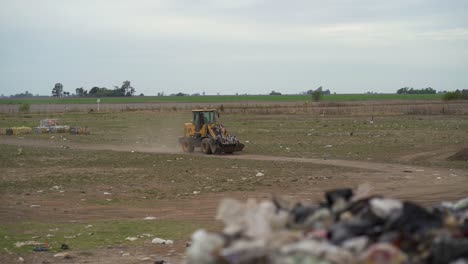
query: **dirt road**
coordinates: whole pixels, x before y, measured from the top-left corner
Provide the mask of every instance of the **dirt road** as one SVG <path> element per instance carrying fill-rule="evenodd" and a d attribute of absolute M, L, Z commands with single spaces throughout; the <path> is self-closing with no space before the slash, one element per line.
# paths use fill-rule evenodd
<path fill-rule="evenodd" d="M 468 171 L 445 168 L 421 167 L 395 163 L 382 163 L 367 161 L 362 161 L 310 158 L 287 157 L 245 154 L 223 155 L 206 155 L 199 153 L 187 154 L 178 149 L 170 148 L 160 148 L 140 145 L 132 146 L 97 144 L 89 144 L 48 140 L 27 139 L 12 137 L 0 137 L 0 144 L 54 148 L 61 148 L 66 147 L 71 149 L 94 150 L 103 150 L 127 152 L 136 152 L 164 154 L 193 155 L 216 159 L 228 159 L 251 160 L 267 161 L 283 163 L 309 163 L 323 165 L 362 169 L 367 173 L 350 173 L 351 177 L 345 182 L 340 181 L 336 182 L 330 181 L 326 184 L 319 186 L 314 190 L 308 189 L 303 191 L 300 187 L 285 193 L 300 197 L 311 197 L 311 193 L 320 195 L 324 189 L 339 186 L 353 186 L 360 183 L 367 182 L 375 185 L 375 192 L 381 193 L 405 199 L 410 199 L 429 204 L 442 200 L 455 199 L 468 195 Z M 252 196 L 261 197 L 275 190 L 266 190 L 264 192 L 248 193 L 241 192 L 235 196 Z M 427 153 L 416 153 L 412 156 L 419 157 Z M 404 157 L 401 161 L 408 161 L 410 157 Z M 198 196 L 197 203 L 205 196 Z M 207 200 L 212 201 L 214 197 L 207 197 Z M 213 215 L 214 207 L 209 214 Z M 210 207 L 214 205 L 209 201 Z"/>

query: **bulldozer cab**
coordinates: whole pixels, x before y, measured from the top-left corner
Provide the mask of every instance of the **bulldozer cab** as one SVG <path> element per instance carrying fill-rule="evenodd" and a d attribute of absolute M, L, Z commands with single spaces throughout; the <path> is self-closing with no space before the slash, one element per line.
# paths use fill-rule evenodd
<path fill-rule="evenodd" d="M 193 114 L 193 118 L 192 122 L 195 127 L 195 131 L 198 132 L 200 131 L 204 124 L 215 124 L 217 120 L 218 117 L 219 119 L 219 114 L 216 110 L 212 109 L 207 110 L 206 109 L 202 110 L 192 110 Z"/>

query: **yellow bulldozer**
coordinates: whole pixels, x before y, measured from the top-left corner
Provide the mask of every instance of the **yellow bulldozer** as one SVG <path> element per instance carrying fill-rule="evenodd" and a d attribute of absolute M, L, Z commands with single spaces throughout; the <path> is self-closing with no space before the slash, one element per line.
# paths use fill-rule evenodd
<path fill-rule="evenodd" d="M 232 153 L 236 151 L 243 151 L 244 146 L 234 135 L 230 135 L 226 129 L 222 124 L 217 123 L 219 116 L 219 112 L 215 109 L 195 109 L 197 110 L 192 110 L 193 118 L 191 123 L 184 123 L 184 136 L 179 138 L 179 142 L 181 145 L 184 152 L 193 152 L 196 147 L 200 147 L 201 151 L 206 154 L 211 154 Z"/>

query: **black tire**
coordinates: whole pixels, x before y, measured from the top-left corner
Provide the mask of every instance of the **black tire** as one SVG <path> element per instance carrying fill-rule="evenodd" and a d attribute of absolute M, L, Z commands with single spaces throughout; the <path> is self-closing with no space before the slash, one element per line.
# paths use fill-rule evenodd
<path fill-rule="evenodd" d="M 214 143 L 213 142 L 210 146 L 211 148 L 211 152 L 214 154 L 219 154 L 221 153 L 221 149 Z"/>
<path fill-rule="evenodd" d="M 194 147 L 193 144 L 190 143 L 190 140 L 186 139 L 182 142 L 182 148 L 184 152 L 188 152 L 190 153 L 194 151 Z"/>
<path fill-rule="evenodd" d="M 210 154 L 212 153 L 211 146 L 211 140 L 208 138 L 204 138 L 203 140 L 202 138 L 201 145 L 201 151 L 206 154 Z"/>

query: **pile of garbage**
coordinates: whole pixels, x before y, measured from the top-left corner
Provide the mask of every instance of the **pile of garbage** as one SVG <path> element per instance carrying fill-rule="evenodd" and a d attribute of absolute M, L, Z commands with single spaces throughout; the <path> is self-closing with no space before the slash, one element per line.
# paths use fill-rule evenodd
<path fill-rule="evenodd" d="M 58 119 L 45 119 L 40 121 L 40 126 L 34 128 L 34 132 L 37 134 L 50 133 L 68 133 L 77 135 L 78 134 L 90 134 L 89 128 L 85 127 L 71 127 L 67 125 L 62 125 L 62 120 Z"/>
<path fill-rule="evenodd" d="M 37 134 L 48 133 L 66 133 L 70 132 L 70 126 L 64 125 L 62 125 L 62 121 L 59 119 L 45 119 L 40 121 L 40 126 L 34 128 L 34 132 Z"/>
<path fill-rule="evenodd" d="M 87 135 L 91 133 L 87 127 L 71 127 L 67 125 L 62 125 L 62 120 L 58 119 L 44 119 L 40 121 L 40 125 L 34 128 L 22 126 L 23 127 L 0 128 L 0 135 L 10 135 L 31 134 L 33 131 L 35 134 L 58 133 L 68 133 L 76 135 L 83 134 Z"/>
<path fill-rule="evenodd" d="M 236 145 L 240 143 L 240 142 L 236 136 L 227 133 L 227 132 L 226 128 L 221 124 L 216 124 L 213 128 L 212 127 L 213 131 L 216 135 L 216 140 L 222 145 Z"/>
<path fill-rule="evenodd" d="M 337 189 L 326 192 L 324 201 L 317 204 L 292 203 L 278 198 L 259 202 L 252 200 L 242 203 L 233 199 L 225 199 L 220 203 L 216 219 L 224 221 L 224 230 L 220 233 L 208 232 L 204 230 L 197 230 L 192 236 L 192 242 L 187 251 L 187 264 L 222 263 L 239 264 L 262 263 L 312 264 L 353 263 L 432 263 L 437 264 L 448 263 L 459 264 L 468 263 L 468 197 L 453 203 L 448 202 L 429 208 L 424 207 L 413 202 L 394 199 L 368 194 L 369 188 L 358 188 L 358 190 L 346 189 Z"/>

